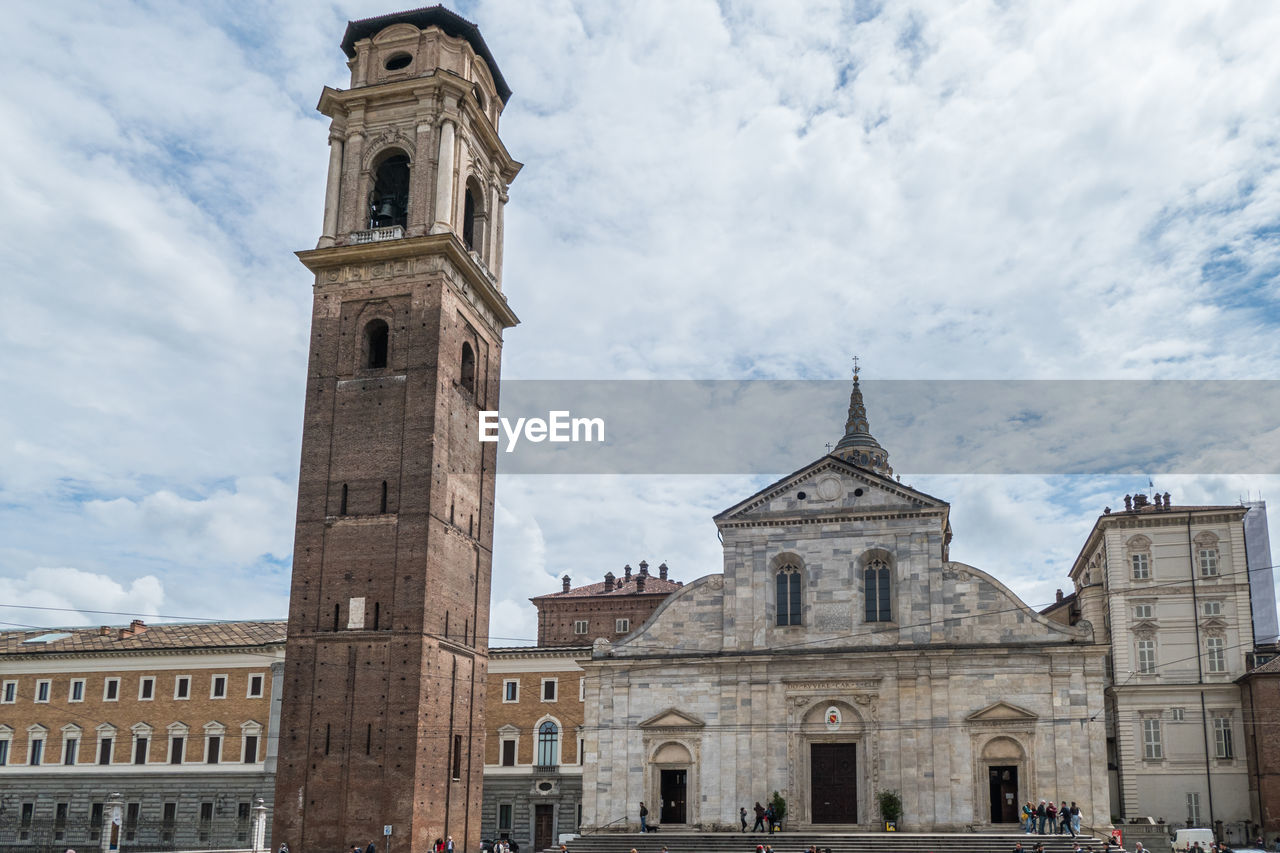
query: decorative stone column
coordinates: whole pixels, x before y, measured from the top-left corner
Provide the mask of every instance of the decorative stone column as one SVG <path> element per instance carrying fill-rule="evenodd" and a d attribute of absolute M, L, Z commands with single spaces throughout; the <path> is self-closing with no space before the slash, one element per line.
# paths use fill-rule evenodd
<path fill-rule="evenodd" d="M 322 231 L 317 248 L 325 248 L 334 246 L 338 222 L 338 211 L 342 173 L 344 142 L 343 137 L 332 131 L 329 138 L 330 152 Z"/>
<path fill-rule="evenodd" d="M 252 853 L 265 853 L 267 849 L 266 843 L 267 809 L 263 798 L 257 798 L 253 809 L 252 826 Z"/>
<path fill-rule="evenodd" d="M 434 214 L 434 222 L 430 230 L 433 234 L 453 231 L 454 186 L 456 179 L 454 168 L 455 131 L 452 121 L 446 120 L 441 123 Z"/>
<path fill-rule="evenodd" d="M 120 850 L 124 807 L 122 795 L 118 792 L 113 792 L 109 796 L 104 806 L 100 848 L 103 853 L 109 853 Z"/>

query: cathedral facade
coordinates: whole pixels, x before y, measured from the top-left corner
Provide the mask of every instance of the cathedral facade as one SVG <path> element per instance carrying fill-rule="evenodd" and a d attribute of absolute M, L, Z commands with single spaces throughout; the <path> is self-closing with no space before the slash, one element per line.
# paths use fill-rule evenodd
<path fill-rule="evenodd" d="M 797 829 L 866 829 L 880 826 L 877 793 L 896 790 L 903 802 L 902 827 L 913 832 L 1016 824 L 1022 802 L 1041 799 L 1079 803 L 1085 824 L 1109 824 L 1104 698 L 1105 647 L 1095 644 L 1090 624 L 1064 625 L 1039 615 L 990 574 L 949 559 L 949 504 L 894 480 L 887 453 L 871 434 L 856 377 L 844 436 L 832 452 L 715 517 L 723 545 L 723 571 L 689 583 L 673 595 L 637 630 L 619 641 L 597 640 L 585 671 L 583 829 L 637 827 L 639 801 L 648 804 L 651 823 L 684 828 L 737 828 L 739 811 L 780 792 L 787 801 L 786 824 Z"/>

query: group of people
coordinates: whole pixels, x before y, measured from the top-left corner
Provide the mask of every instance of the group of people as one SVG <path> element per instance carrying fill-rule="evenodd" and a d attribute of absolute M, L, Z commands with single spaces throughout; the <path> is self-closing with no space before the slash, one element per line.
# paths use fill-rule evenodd
<path fill-rule="evenodd" d="M 772 832 L 779 822 L 772 803 L 766 807 L 757 801 L 754 806 L 755 821 L 751 831 L 757 831 Z M 741 830 L 747 832 L 748 812 L 744 806 L 740 811 Z"/>
<path fill-rule="evenodd" d="M 1020 824 L 1026 834 L 1070 834 L 1073 838 L 1079 833 L 1081 816 L 1080 809 L 1074 801 L 1069 804 L 1063 800 L 1060 805 L 1042 799 L 1036 806 L 1029 799 L 1021 809 Z"/>

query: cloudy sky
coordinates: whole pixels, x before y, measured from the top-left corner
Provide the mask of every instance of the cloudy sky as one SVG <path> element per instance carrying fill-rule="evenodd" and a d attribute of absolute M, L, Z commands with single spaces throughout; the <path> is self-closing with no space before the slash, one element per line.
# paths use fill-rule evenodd
<path fill-rule="evenodd" d="M 1280 9 L 1252 2 L 703 2 L 512 0 L 454 5 L 479 26 L 515 93 L 500 128 L 509 149 L 524 164 L 508 205 L 505 290 L 524 323 L 506 336 L 504 376 L 525 379 L 844 378 L 854 352 L 874 379 L 1239 379 L 1280 377 L 1280 51 Z M 12 626 L 120 622 L 130 614 L 215 618 L 279 617 L 286 613 L 310 302 L 310 278 L 291 252 L 314 246 L 320 227 L 328 123 L 314 109 L 322 85 L 348 85 L 339 41 L 347 20 L 396 10 L 382 2 L 20 2 L 6 6 L 5 87 L 0 92 L 0 330 L 6 343 L 0 381 L 0 619 Z M 712 516 L 768 480 L 728 476 L 500 476 L 492 635 L 500 645 L 535 636 L 530 596 L 555 588 L 563 572 L 582 583 L 645 558 L 687 581 L 721 566 Z M 1050 601 L 1098 512 L 1145 485 L 1148 477 L 940 476 L 895 455 L 894 466 L 918 487 L 953 501 L 953 557 L 991 571 L 1035 606 Z M 1171 474 L 1148 473 L 1178 504 L 1273 498 L 1272 526 L 1280 533 L 1280 482 L 1248 471 Z M 1178 416 L 1135 401 L 1114 414 L 1145 430 Z M 895 435 L 875 430 L 892 453 Z"/>

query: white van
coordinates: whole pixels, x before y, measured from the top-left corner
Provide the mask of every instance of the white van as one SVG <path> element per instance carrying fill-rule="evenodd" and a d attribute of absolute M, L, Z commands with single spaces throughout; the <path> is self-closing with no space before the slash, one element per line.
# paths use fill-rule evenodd
<path fill-rule="evenodd" d="M 1176 829 L 1172 843 L 1173 853 L 1184 853 L 1190 849 L 1194 843 L 1199 842 L 1201 849 L 1208 853 L 1214 841 L 1212 830 L 1205 828 Z"/>

